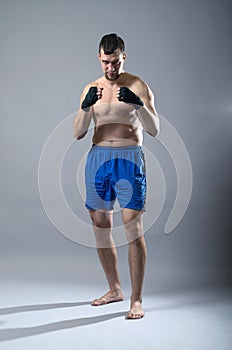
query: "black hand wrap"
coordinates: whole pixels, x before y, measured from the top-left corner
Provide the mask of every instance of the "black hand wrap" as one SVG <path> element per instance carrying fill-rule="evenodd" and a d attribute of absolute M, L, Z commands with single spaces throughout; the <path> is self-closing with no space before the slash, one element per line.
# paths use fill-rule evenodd
<path fill-rule="evenodd" d="M 84 109 L 89 107 L 96 103 L 98 99 L 97 92 L 97 87 L 90 87 L 90 88 L 87 94 L 86 95 L 84 100 L 81 105 L 81 108 Z"/>
<path fill-rule="evenodd" d="M 139 107 L 144 105 L 142 100 L 133 92 L 127 87 L 121 87 L 119 93 L 119 95 L 118 100 L 121 101 L 135 105 L 135 107 L 139 108 Z"/>

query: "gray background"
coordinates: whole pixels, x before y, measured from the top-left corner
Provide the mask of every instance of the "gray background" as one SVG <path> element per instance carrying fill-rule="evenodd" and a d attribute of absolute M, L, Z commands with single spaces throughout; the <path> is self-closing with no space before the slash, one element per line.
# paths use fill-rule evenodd
<path fill-rule="evenodd" d="M 62 1 L 9 1 L 0 1 L 1 65 L 1 138 L 1 200 L 0 204 L 1 226 L 0 264 L 1 280 L 64 281 L 90 284 L 94 290 L 95 285 L 105 286 L 105 280 L 95 250 L 72 242 L 55 229 L 47 217 L 41 204 L 38 187 L 38 168 L 41 152 L 48 137 L 57 125 L 78 109 L 80 95 L 85 84 L 99 76 L 101 72 L 97 56 L 98 43 L 101 36 L 110 32 L 116 32 L 125 39 L 128 57 L 125 68 L 130 72 L 139 75 L 149 84 L 155 94 L 157 109 L 175 128 L 185 144 L 191 160 L 193 171 L 193 192 L 187 212 L 180 223 L 170 235 L 164 235 L 164 227 L 173 204 L 176 190 L 175 171 L 171 160 L 162 145 L 148 135 L 144 141 L 156 156 L 164 172 L 167 185 L 167 193 L 163 210 L 158 220 L 146 235 L 148 254 L 147 271 L 144 288 L 145 292 L 167 291 L 179 288 L 195 287 L 206 284 L 219 285 L 231 283 L 231 177 L 232 173 L 230 152 L 231 146 L 232 81 L 231 64 L 231 1 L 212 1 L 168 0 L 152 1 Z M 129 272 L 127 266 L 127 245 L 118 249 L 120 270 L 123 286 L 129 288 Z M 85 145 L 81 140 L 72 147 L 72 155 L 67 162 L 64 179 L 72 178 L 72 173 L 67 170 L 79 148 Z M 68 197 L 73 201 L 72 189 L 73 182 L 64 181 L 64 187 Z"/>

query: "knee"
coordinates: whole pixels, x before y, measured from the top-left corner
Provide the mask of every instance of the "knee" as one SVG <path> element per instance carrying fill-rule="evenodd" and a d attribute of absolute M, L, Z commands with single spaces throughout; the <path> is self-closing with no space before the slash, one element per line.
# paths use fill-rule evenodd
<path fill-rule="evenodd" d="M 110 217 L 107 216 L 109 215 L 104 215 L 103 213 L 91 212 L 90 211 L 90 215 L 92 222 L 93 226 L 97 228 L 112 228 L 112 221 Z"/>
<path fill-rule="evenodd" d="M 133 250 L 135 248 L 137 249 L 146 251 L 146 245 L 144 237 L 144 235 L 143 235 L 139 237 L 134 239 L 133 241 L 132 239 L 129 243 L 129 245 L 132 249 L 133 246 Z"/>
<path fill-rule="evenodd" d="M 109 220 L 104 220 L 94 219 L 92 222 L 94 227 L 99 228 L 105 229 L 109 229 L 113 227 L 112 226 Z"/>
<path fill-rule="evenodd" d="M 137 243 L 139 243 L 140 240 L 143 235 L 143 230 L 141 222 L 134 220 L 133 222 L 129 222 L 131 223 L 125 225 L 125 230 L 128 241 L 131 242 L 139 240 Z"/>
<path fill-rule="evenodd" d="M 133 232 L 136 233 L 140 233 L 142 229 L 141 225 L 140 223 L 135 221 L 125 225 L 125 229 L 128 234 L 132 234 Z"/>

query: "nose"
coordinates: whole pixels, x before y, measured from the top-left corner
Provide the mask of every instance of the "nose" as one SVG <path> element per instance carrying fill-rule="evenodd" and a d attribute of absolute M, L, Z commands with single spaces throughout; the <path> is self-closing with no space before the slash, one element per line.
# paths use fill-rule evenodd
<path fill-rule="evenodd" d="M 108 65 L 109 71 L 110 71 L 114 72 L 115 70 L 115 68 L 113 64 L 109 63 L 109 67 Z"/>

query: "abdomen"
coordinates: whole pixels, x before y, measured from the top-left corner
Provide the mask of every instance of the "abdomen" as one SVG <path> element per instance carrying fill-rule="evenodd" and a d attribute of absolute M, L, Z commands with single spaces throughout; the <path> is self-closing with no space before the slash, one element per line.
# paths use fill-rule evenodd
<path fill-rule="evenodd" d="M 110 124 L 100 125 L 95 127 L 95 132 L 93 138 L 93 143 L 96 144 L 100 144 L 104 145 L 109 146 L 113 144 L 117 144 L 117 147 L 129 145 L 142 145 L 143 134 L 142 133 L 142 129 L 140 128 L 125 124 L 111 123 Z"/>

